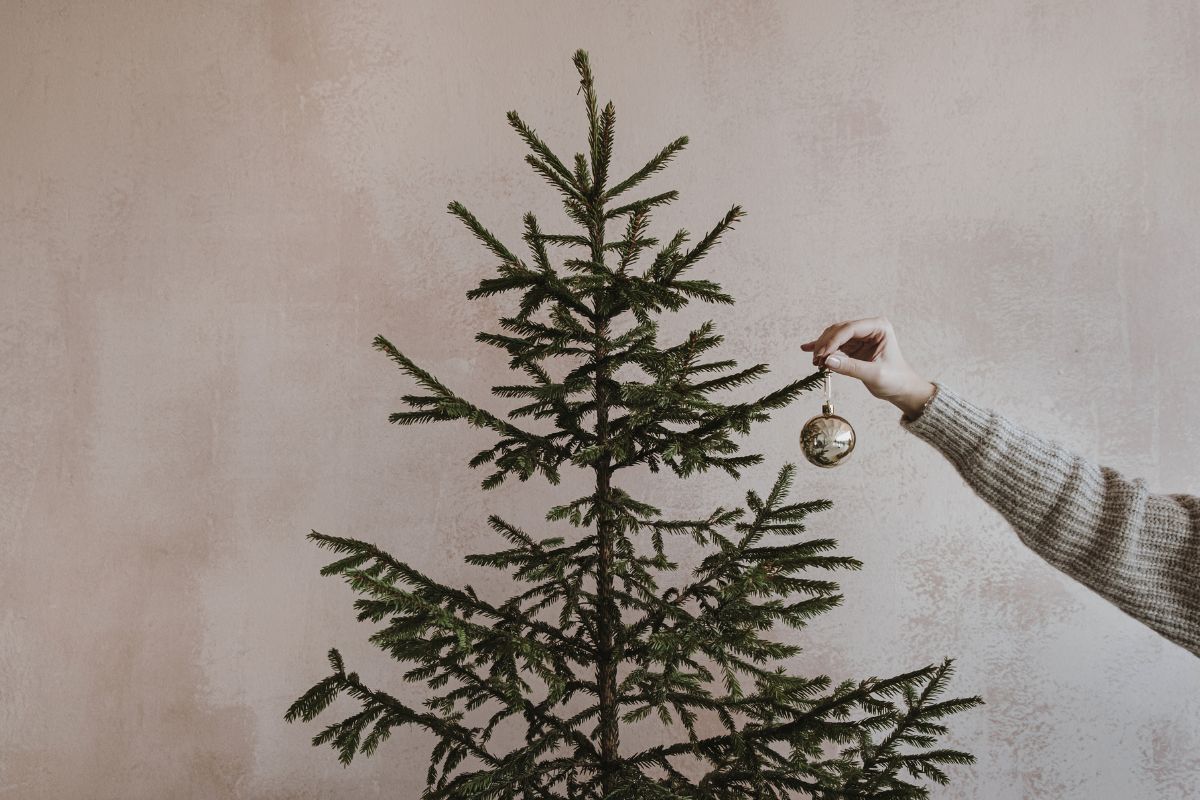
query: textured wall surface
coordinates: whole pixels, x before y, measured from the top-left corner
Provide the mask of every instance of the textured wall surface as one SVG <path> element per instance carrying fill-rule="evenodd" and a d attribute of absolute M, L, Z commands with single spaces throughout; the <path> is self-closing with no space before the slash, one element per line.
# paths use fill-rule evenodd
<path fill-rule="evenodd" d="M 1200 492 L 1200 347 L 1194 342 L 1200 293 L 1200 8 L 1192 1 L 1106 0 L 734 3 L 0 2 L 0 798 L 291 798 L 416 797 L 429 741 L 406 732 L 348 770 L 308 743 L 314 727 L 283 724 L 284 707 L 324 671 L 324 649 L 336 644 L 366 676 L 389 676 L 387 662 L 366 645 L 343 585 L 316 575 L 324 557 L 302 539 L 309 529 L 376 540 L 443 579 L 496 589 L 495 579 L 460 564 L 464 553 L 489 547 L 488 511 L 532 524 L 562 492 L 528 483 L 482 495 L 464 462 L 487 438 L 463 427 L 390 428 L 385 419 L 411 385 L 368 345 L 381 332 L 470 398 L 505 380 L 504 359 L 471 339 L 509 304 L 463 299 L 492 261 L 442 209 L 457 198 L 511 241 L 527 208 L 558 220 L 555 198 L 525 166 L 503 112 L 516 107 L 560 151 L 580 150 L 584 128 L 570 52 L 590 49 L 601 93 L 618 107 L 617 171 L 628 171 L 682 132 L 693 144 L 655 187 L 683 192 L 655 230 L 704 229 L 736 201 L 750 214 L 704 268 L 740 300 L 735 310 L 712 310 L 737 358 L 774 364 L 773 380 L 810 371 L 797 345 L 836 319 L 883 312 L 893 319 L 912 362 L 966 395 L 1163 491 Z M 798 495 L 836 502 L 817 526 L 867 565 L 844 581 L 846 605 L 810 626 L 797 668 L 845 677 L 891 674 L 950 655 L 960 659 L 956 687 L 989 703 L 955 722 L 952 741 L 980 758 L 936 798 L 1179 799 L 1200 797 L 1200 663 L 1039 561 L 930 448 L 899 428 L 896 412 L 843 381 L 839 405 L 861 436 L 855 459 L 835 472 L 804 467 Z M 665 480 L 645 490 L 670 511 L 733 501 L 798 455 L 794 438 L 819 401 L 811 396 L 754 433 L 768 460 L 741 487 L 715 475 L 684 485 Z"/>

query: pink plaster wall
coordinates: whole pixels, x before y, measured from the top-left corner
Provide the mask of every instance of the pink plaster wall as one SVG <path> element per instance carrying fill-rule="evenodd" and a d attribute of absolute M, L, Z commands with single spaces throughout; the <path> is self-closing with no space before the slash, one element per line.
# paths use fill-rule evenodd
<path fill-rule="evenodd" d="M 264 798 L 416 797 L 429 742 L 406 733 L 347 770 L 307 743 L 313 727 L 284 725 L 283 708 L 322 672 L 324 648 L 337 644 L 365 675 L 390 674 L 352 619 L 349 592 L 316 574 L 323 557 L 302 540 L 309 528 L 378 540 L 447 581 L 488 582 L 459 563 L 463 553 L 488 546 L 487 511 L 533 523 L 559 493 L 529 484 L 481 496 L 463 462 L 485 440 L 464 428 L 390 429 L 385 419 L 409 385 L 368 343 L 381 331 L 468 396 L 504 379 L 503 359 L 471 341 L 507 304 L 462 298 L 491 262 L 442 209 L 458 198 L 511 240 L 526 208 L 554 218 L 555 200 L 526 167 L 502 114 L 516 107 L 553 143 L 573 153 L 583 132 L 569 56 L 576 46 L 591 50 L 601 92 L 618 106 L 618 170 L 629 170 L 680 132 L 694 143 L 658 186 L 684 192 L 659 229 L 703 228 L 736 200 L 750 215 L 706 268 L 740 299 L 736 313 L 716 312 L 737 357 L 772 362 L 781 374 L 808 372 L 797 343 L 836 318 L 883 312 L 893 317 L 911 358 L 932 376 L 1164 491 L 1200 491 L 1200 347 L 1194 342 L 1200 294 L 1200 6 L 1168 0 L 958 0 L 882 3 L 47 2 L 0 3 L 0 798 Z M 835 500 L 822 525 L 868 566 L 845 581 L 847 604 L 809 629 L 807 665 L 843 677 L 897 672 L 950 654 L 959 657 L 958 687 L 990 702 L 956 724 L 952 741 L 980 758 L 937 798 L 1179 799 L 1200 797 L 1200 663 L 1038 561 L 933 451 L 897 426 L 896 413 L 845 383 L 839 407 L 859 428 L 859 452 L 843 470 L 802 472 L 801 495 Z M 758 429 L 768 462 L 750 476 L 757 486 L 795 452 L 795 434 L 817 398 Z M 654 490 L 667 509 L 745 491 L 716 476 Z"/>

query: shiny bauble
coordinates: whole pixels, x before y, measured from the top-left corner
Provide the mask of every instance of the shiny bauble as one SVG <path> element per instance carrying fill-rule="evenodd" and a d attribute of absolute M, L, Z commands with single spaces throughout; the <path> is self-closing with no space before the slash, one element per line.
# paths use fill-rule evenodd
<path fill-rule="evenodd" d="M 822 414 L 812 418 L 805 423 L 800 434 L 800 446 L 807 460 L 818 467 L 831 468 L 839 465 L 849 457 L 855 446 L 856 437 L 852 426 L 843 418 L 834 414 L 832 404 L 826 403 L 823 407 Z"/>

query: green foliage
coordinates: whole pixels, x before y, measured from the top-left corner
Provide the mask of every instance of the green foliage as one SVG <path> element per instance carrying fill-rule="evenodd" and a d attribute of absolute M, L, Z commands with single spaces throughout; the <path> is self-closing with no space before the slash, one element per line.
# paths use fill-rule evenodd
<path fill-rule="evenodd" d="M 381 625 L 369 640 L 405 666 L 404 681 L 423 684 L 428 697 L 420 710 L 367 685 L 330 650 L 331 672 L 291 705 L 286 720 L 312 721 L 343 694 L 358 702 L 360 711 L 323 729 L 312 741 L 334 747 L 343 763 L 374 753 L 396 728 L 413 725 L 434 737 L 425 799 L 754 800 L 927 797 L 926 781 L 946 783 L 945 765 L 971 764 L 967 753 L 935 747 L 946 715 L 978 705 L 979 698 L 940 699 L 952 670 L 949 659 L 887 679 L 834 682 L 790 675 L 780 664 L 800 650 L 773 637 L 776 628 L 795 629 L 841 603 L 838 584 L 820 575 L 861 565 L 835 553 L 832 538 L 806 538 L 806 518 L 830 506 L 829 501 L 789 502 L 795 469 L 786 464 L 765 495 L 747 491 L 744 507 L 717 507 L 695 519 L 672 519 L 612 481 L 624 470 L 640 465 L 656 472 L 665 466 L 682 478 L 716 468 L 736 478 L 762 456 L 742 453 L 736 439 L 824 379 L 821 372 L 782 385 L 749 402 L 723 403 L 719 394 L 760 380 L 769 369 L 715 357 L 722 340 L 708 321 L 677 343 L 660 343 L 657 320 L 694 302 L 733 303 L 713 280 L 685 277 L 743 214 L 736 205 L 691 248 L 683 230 L 662 245 L 647 233 L 651 211 L 676 199 L 674 190 L 633 201 L 623 196 L 663 169 L 688 143 L 681 136 L 627 178 L 609 186 L 615 127 L 613 104 L 598 108 L 587 53 L 575 53 L 588 120 L 588 152 L 564 164 L 514 110 L 507 120 L 529 147 L 528 164 L 558 192 L 577 233 L 544 233 L 532 213 L 524 217 L 528 261 L 516 255 L 457 201 L 448 207 L 500 263 L 468 297 L 517 294 L 518 310 L 476 338 L 503 351 L 523 381 L 493 387 L 494 395 L 522 403 L 502 418 L 462 398 L 380 336 L 374 343 L 421 387 L 390 420 L 403 425 L 460 419 L 500 437 L 469 462 L 489 470 L 483 489 L 537 474 L 556 484 L 565 464 L 594 474 L 595 491 L 550 509 L 545 518 L 563 532 L 542 538 L 493 515 L 487 523 L 504 542 L 502 550 L 469 556 L 468 563 L 506 572 L 520 591 L 499 603 L 437 582 L 368 542 L 311 532 L 310 538 L 339 557 L 321 572 L 343 577 L 357 594 L 358 619 Z M 667 743 L 639 751 L 620 745 L 621 728 L 646 719 L 660 719 Z M 691 538 L 706 555 L 684 580 L 664 581 L 681 569 L 668 555 L 667 538 Z M 505 722 L 517 725 L 524 737 L 494 736 Z M 606 240 L 610 223 L 623 228 L 619 239 Z M 554 267 L 551 247 L 570 256 Z"/>

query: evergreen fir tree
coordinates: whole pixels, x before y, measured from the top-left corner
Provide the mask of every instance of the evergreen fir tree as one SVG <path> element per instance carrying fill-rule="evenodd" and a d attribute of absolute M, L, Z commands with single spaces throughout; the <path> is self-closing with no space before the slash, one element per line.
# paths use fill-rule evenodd
<path fill-rule="evenodd" d="M 435 737 L 424 798 L 693 800 L 928 797 L 927 782 L 947 783 L 944 766 L 974 762 L 970 754 L 934 746 L 947 715 L 978 705 L 980 698 L 940 699 L 951 673 L 950 659 L 889 678 L 839 682 L 789 675 L 780 664 L 800 650 L 771 637 L 776 626 L 795 629 L 839 604 L 838 583 L 812 573 L 861 567 L 826 538 L 804 538 L 806 515 L 829 508 L 829 501 L 789 502 L 795 468 L 786 464 L 765 494 L 747 491 L 744 507 L 719 507 L 690 519 L 668 519 L 617 477 L 632 467 L 669 468 L 681 479 L 716 467 L 736 478 L 762 456 L 740 453 L 736 438 L 823 380 L 822 370 L 747 402 L 725 403 L 713 396 L 760 379 L 768 370 L 715 356 L 721 338 L 707 322 L 676 343 L 660 345 L 657 319 L 694 301 L 732 304 L 719 285 L 692 272 L 743 213 L 737 205 L 691 247 L 683 230 L 663 245 L 647 233 L 651 212 L 677 198 L 675 190 L 631 200 L 630 192 L 666 166 L 688 143 L 679 137 L 623 181 L 609 181 L 615 126 L 614 106 L 599 108 L 586 52 L 574 53 L 587 115 L 588 152 L 565 164 L 515 111 L 507 119 L 531 150 L 525 161 L 559 193 L 576 233 L 545 233 L 532 213 L 523 218 L 528 260 L 518 256 L 457 201 L 448 207 L 500 263 L 468 296 L 475 299 L 513 291 L 521 297 L 516 312 L 476 339 L 503 350 L 524 381 L 493 387 L 495 395 L 524 403 L 502 417 L 464 399 L 381 336 L 373 342 L 424 390 L 402 398 L 409 408 L 389 417 L 401 425 L 461 419 L 500 438 L 469 462 L 489 469 L 483 489 L 539 475 L 556 485 L 564 465 L 594 474 L 594 491 L 550 509 L 545 518 L 566 533 L 542 537 L 492 515 L 487 524 L 507 542 L 502 550 L 467 557 L 469 563 L 508 571 L 521 590 L 500 603 L 438 582 L 370 543 L 312 532 L 308 537 L 339 555 L 321 574 L 342 576 L 357 594 L 358 619 L 383 625 L 369 640 L 408 667 L 403 679 L 429 687 L 423 708 L 413 707 L 348 671 L 338 650 L 329 650 L 330 673 L 291 705 L 285 719 L 311 721 L 343 693 L 359 702 L 362 710 L 321 730 L 312 743 L 332 745 L 346 765 L 358 754 L 370 755 L 400 726 L 416 726 Z M 707 553 L 692 573 L 667 586 L 680 567 L 668 556 L 667 537 L 689 536 Z M 662 720 L 664 744 L 637 751 L 621 744 L 622 729 L 648 717 Z M 496 746 L 517 737 L 492 735 L 508 722 L 524 733 L 516 745 Z M 550 253 L 569 255 L 556 267 Z"/>

